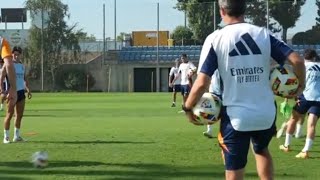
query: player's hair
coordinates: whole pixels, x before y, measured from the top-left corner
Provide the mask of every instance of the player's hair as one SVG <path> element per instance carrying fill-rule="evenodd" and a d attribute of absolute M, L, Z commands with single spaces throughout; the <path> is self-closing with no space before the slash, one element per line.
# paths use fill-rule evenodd
<path fill-rule="evenodd" d="M 18 46 L 14 46 L 12 52 L 12 53 L 17 52 L 19 52 L 21 55 L 22 51 L 22 48 Z"/>
<path fill-rule="evenodd" d="M 219 0 L 219 4 L 220 8 L 223 8 L 228 16 L 235 17 L 241 17 L 239 16 L 245 15 L 244 14 L 246 10 L 246 0 Z"/>
<path fill-rule="evenodd" d="M 316 51 L 313 49 L 306 49 L 304 53 L 304 59 L 309 60 L 313 60 L 315 57 L 317 61 L 318 60 L 318 56 Z"/>
<path fill-rule="evenodd" d="M 181 53 L 181 57 L 187 58 L 187 54 L 183 53 L 182 55 Z"/>

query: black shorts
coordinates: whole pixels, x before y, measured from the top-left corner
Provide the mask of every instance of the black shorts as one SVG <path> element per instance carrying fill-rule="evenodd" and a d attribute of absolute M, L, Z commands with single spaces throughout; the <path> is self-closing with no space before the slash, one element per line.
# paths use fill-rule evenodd
<path fill-rule="evenodd" d="M 173 87 L 173 92 L 181 92 L 181 85 L 179 84 L 175 85 Z"/>
<path fill-rule="evenodd" d="M 17 102 L 19 102 L 25 99 L 26 98 L 25 94 L 25 90 L 21 90 L 17 91 Z"/>
<path fill-rule="evenodd" d="M 302 95 L 298 97 L 298 98 L 300 102 L 295 105 L 293 109 L 300 114 L 312 113 L 313 114 L 319 117 L 320 117 L 320 102 L 316 101 L 310 101 L 306 100 L 304 96 Z"/>
<path fill-rule="evenodd" d="M 181 85 L 181 94 L 184 96 L 188 96 L 190 92 L 190 86 L 188 85 Z"/>
<path fill-rule="evenodd" d="M 236 170 L 241 169 L 245 167 L 247 163 L 247 157 L 251 141 L 254 152 L 258 154 L 262 152 L 267 148 L 272 138 L 276 132 L 275 120 L 271 127 L 265 130 L 254 131 L 250 131 L 244 132 L 235 130 L 232 125 L 229 117 L 226 111 L 226 107 L 222 107 L 221 114 L 220 132 L 218 136 L 219 144 L 223 151 L 224 158 L 225 164 L 225 170 Z"/>

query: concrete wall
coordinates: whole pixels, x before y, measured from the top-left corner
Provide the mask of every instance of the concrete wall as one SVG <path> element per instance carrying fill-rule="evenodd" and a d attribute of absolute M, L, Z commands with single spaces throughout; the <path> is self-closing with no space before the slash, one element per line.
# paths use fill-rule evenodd
<path fill-rule="evenodd" d="M 87 64 L 72 64 L 64 65 L 61 67 L 64 71 L 68 71 L 68 69 L 82 69 L 88 71 L 92 75 L 95 80 L 95 84 L 89 91 L 120 92 L 134 92 L 134 68 L 156 68 L 156 65 L 151 63 L 139 63 L 133 64 L 123 63 L 119 63 L 116 61 L 110 61 L 105 64 L 101 62 L 101 56 L 95 60 L 90 62 Z M 169 68 L 171 68 L 172 64 L 165 63 L 167 64 L 159 64 L 160 70 L 160 74 L 161 78 L 160 85 L 160 91 L 164 92 L 168 91 L 168 80 Z M 30 83 L 32 90 L 37 91 L 41 91 L 41 80 L 32 80 Z M 45 81 L 44 86 L 46 91 L 53 91 L 52 86 L 49 81 Z M 46 78 L 51 78 L 50 76 Z"/>

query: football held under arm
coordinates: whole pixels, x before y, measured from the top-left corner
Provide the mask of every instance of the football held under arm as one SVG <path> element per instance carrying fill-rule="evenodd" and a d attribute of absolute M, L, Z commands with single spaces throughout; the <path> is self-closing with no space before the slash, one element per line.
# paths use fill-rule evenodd
<path fill-rule="evenodd" d="M 290 63 L 293 67 L 293 70 L 299 81 L 299 83 L 302 89 L 304 89 L 305 85 L 305 66 L 304 61 L 300 56 L 299 54 L 295 52 L 283 42 L 275 38 L 274 36 L 270 35 L 271 51 L 271 56 L 278 64 L 283 65 L 284 65 L 285 61 L 288 59 Z"/>

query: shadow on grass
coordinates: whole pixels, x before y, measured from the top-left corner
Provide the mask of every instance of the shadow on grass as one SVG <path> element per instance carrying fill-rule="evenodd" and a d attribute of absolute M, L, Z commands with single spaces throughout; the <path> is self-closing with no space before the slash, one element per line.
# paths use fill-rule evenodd
<path fill-rule="evenodd" d="M 57 115 L 53 115 L 41 114 L 26 114 L 22 116 L 27 117 L 59 117 Z"/>
<path fill-rule="evenodd" d="M 4 176 L 0 175 L 0 179 L 3 180 L 32 180 L 29 178 L 15 177 Z"/>
<path fill-rule="evenodd" d="M 211 178 L 224 179 L 224 171 L 222 165 L 210 165 L 188 166 L 180 166 L 170 165 L 151 163 L 106 163 L 90 161 L 53 161 L 55 162 L 50 162 L 49 167 L 45 169 L 36 169 L 31 167 L 30 163 L 26 162 L 0 162 L 0 166 L 9 167 L 11 168 L 7 170 L 0 170 L 0 174 L 8 176 L 18 175 L 21 176 L 36 175 L 43 176 L 48 174 L 53 175 L 83 176 L 94 177 L 94 179 L 125 179 L 134 180 L 174 178 L 185 178 L 192 177 L 200 179 L 213 179 Z M 99 169 L 103 168 L 103 170 L 73 170 L 67 168 L 70 167 L 90 167 L 90 169 L 96 166 L 103 166 Z M 288 178 L 293 177 L 297 178 L 300 175 L 292 173 L 293 174 L 278 174 L 276 175 L 280 180 L 282 176 Z M 247 173 L 245 177 L 257 178 L 257 173 Z"/>
<path fill-rule="evenodd" d="M 131 141 L 107 141 L 99 140 L 96 140 L 92 141 L 30 141 L 27 143 L 43 143 L 64 144 L 152 144 L 156 142 L 147 142 Z"/>

